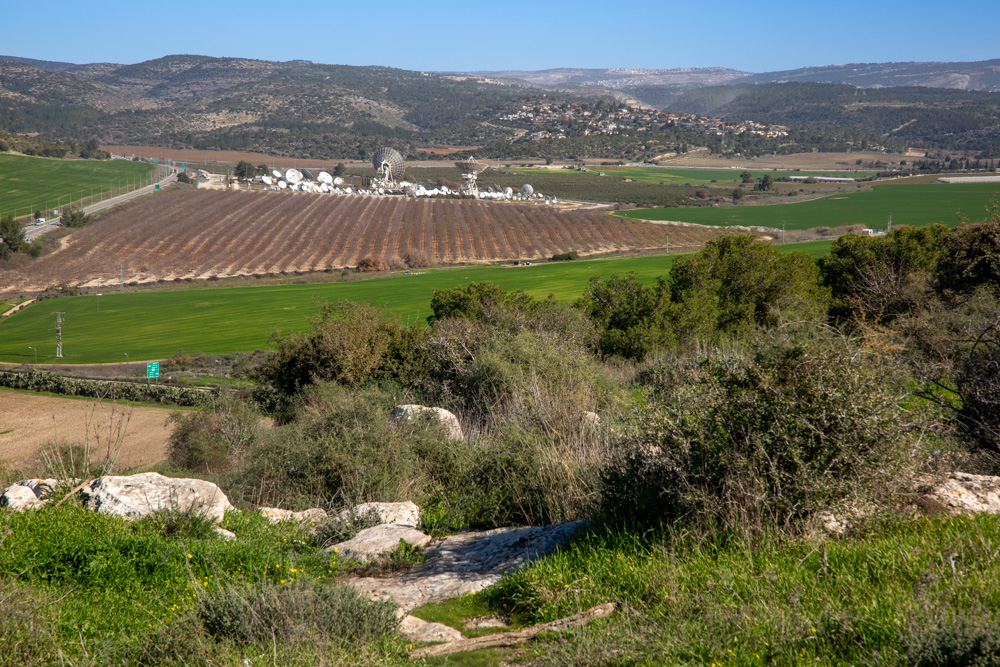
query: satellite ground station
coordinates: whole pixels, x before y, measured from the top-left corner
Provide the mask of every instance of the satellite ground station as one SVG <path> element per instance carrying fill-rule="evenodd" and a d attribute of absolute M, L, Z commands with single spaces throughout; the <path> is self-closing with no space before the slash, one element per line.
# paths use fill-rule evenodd
<path fill-rule="evenodd" d="M 390 147 L 380 147 L 373 155 L 372 160 L 375 176 L 370 183 L 356 188 L 339 176 L 332 176 L 329 172 L 306 168 L 271 169 L 269 173 L 258 176 L 253 179 L 263 185 L 265 190 L 364 196 L 380 196 L 403 195 L 409 197 L 449 197 L 457 195 L 483 200 L 524 202 L 531 201 L 548 204 L 557 204 L 557 198 L 540 194 L 528 183 L 519 188 L 503 187 L 496 185 L 480 189 L 478 181 L 481 174 L 492 167 L 488 164 L 473 157 L 453 162 L 461 175 L 462 185 L 460 190 L 453 190 L 444 184 L 432 185 L 404 180 L 405 168 L 404 158 L 397 150 Z"/>

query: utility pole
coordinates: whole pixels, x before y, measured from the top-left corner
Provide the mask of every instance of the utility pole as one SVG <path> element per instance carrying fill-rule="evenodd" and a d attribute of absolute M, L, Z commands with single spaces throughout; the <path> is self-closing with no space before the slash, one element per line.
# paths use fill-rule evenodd
<path fill-rule="evenodd" d="M 785 221 L 782 221 L 782 232 L 781 243 L 784 244 L 785 242 Z"/>
<path fill-rule="evenodd" d="M 55 314 L 57 319 L 56 328 L 56 358 L 63 358 L 62 349 L 62 317 L 66 314 L 63 312 L 56 312 Z"/>
<path fill-rule="evenodd" d="M 123 263 L 120 263 L 120 291 L 123 292 Z"/>

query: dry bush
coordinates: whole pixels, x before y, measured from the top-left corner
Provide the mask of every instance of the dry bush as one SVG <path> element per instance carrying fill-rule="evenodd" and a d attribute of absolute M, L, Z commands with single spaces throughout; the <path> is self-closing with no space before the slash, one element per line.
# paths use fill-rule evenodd
<path fill-rule="evenodd" d="M 361 260 L 356 267 L 359 272 L 367 272 L 384 271 L 389 270 L 390 266 L 383 258 L 369 255 Z"/>
<path fill-rule="evenodd" d="M 395 255 L 388 257 L 386 262 L 391 270 L 404 270 L 408 268 L 407 262 L 401 258 Z"/>
<path fill-rule="evenodd" d="M 436 263 L 430 255 L 422 250 L 410 249 L 405 254 L 403 258 L 409 268 L 421 268 L 432 267 L 436 265 Z"/>

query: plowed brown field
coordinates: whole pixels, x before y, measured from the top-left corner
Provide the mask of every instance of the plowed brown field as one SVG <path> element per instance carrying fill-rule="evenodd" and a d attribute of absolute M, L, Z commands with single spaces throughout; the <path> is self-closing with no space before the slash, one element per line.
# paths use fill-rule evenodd
<path fill-rule="evenodd" d="M 369 255 L 388 259 L 417 250 L 442 263 L 471 262 L 517 258 L 539 258 L 574 250 L 582 254 L 633 249 L 694 248 L 724 231 L 717 228 L 662 225 L 624 219 L 591 210 L 561 211 L 548 206 L 482 202 L 471 200 L 437 200 L 274 192 L 202 191 L 185 188 L 168 191 L 113 213 L 72 234 L 61 249 L 19 269 L 0 272 L 0 291 L 39 289 L 58 284 L 99 286 L 118 283 L 120 270 L 126 282 L 257 274 L 287 271 L 313 271 L 352 266 Z"/>

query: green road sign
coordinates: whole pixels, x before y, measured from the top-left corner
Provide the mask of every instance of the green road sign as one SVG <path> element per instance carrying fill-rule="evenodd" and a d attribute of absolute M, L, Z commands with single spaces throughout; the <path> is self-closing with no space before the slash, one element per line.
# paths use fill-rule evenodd
<path fill-rule="evenodd" d="M 159 190 L 160 189 L 160 185 L 158 184 L 155 185 L 155 190 Z"/>
<path fill-rule="evenodd" d="M 182 161 L 181 166 L 184 169 L 186 169 L 186 163 Z"/>
<path fill-rule="evenodd" d="M 147 365 L 147 378 L 155 378 L 159 377 L 159 362 L 148 362 Z"/>

